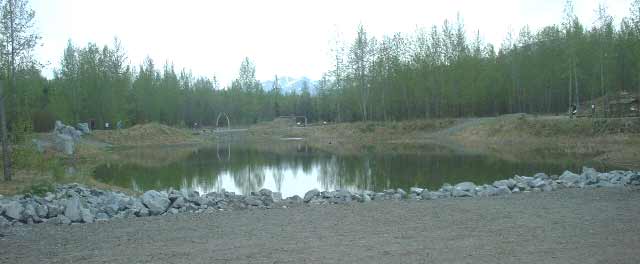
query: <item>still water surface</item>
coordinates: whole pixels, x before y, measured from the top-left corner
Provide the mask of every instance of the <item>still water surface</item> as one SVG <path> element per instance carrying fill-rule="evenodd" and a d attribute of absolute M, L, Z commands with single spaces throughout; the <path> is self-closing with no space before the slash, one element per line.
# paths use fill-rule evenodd
<path fill-rule="evenodd" d="M 482 184 L 519 175 L 532 175 L 538 172 L 545 172 L 549 174 L 560 174 L 566 169 L 579 171 L 584 164 L 603 169 L 611 169 L 601 164 L 588 164 L 577 158 L 554 159 L 548 162 L 509 161 L 483 155 L 455 153 L 438 146 L 422 146 L 419 151 L 364 152 L 357 154 L 334 154 L 308 147 L 302 142 L 296 142 L 276 151 L 252 146 L 230 144 L 221 146 L 192 150 L 179 160 L 159 165 L 144 165 L 134 162 L 122 164 L 105 164 L 96 169 L 95 178 L 101 182 L 137 191 L 178 189 L 183 190 L 197 190 L 202 194 L 223 189 L 240 194 L 246 194 L 264 188 L 280 192 L 286 197 L 297 195 L 303 196 L 306 191 L 316 188 L 320 190 L 332 190 L 339 189 L 380 191 L 390 188 L 402 188 L 406 190 L 414 186 L 432 189 L 437 189 L 445 183 L 456 183 L 467 181 Z"/>

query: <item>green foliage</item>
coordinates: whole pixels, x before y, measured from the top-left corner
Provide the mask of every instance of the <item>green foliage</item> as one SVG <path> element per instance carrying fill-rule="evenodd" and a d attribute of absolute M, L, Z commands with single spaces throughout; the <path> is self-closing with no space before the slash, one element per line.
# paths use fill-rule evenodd
<path fill-rule="evenodd" d="M 306 82 L 302 90 L 284 94 L 277 84 L 266 92 L 256 78 L 256 65 L 248 58 L 243 59 L 238 70 L 238 75 L 228 87 L 222 87 L 215 78 L 193 76 L 188 70 L 176 70 L 172 64 L 158 65 L 149 57 L 139 66 L 127 66 L 127 56 L 119 40 L 115 39 L 112 45 L 100 47 L 92 43 L 80 48 L 69 41 L 53 79 L 47 82 L 36 67 L 23 66 L 18 68 L 16 97 L 9 96 L 8 105 L 11 127 L 21 127 L 17 112 L 33 114 L 35 131 L 45 131 L 52 120 L 59 119 L 71 124 L 94 120 L 100 129 L 105 122 L 133 124 L 152 122 L 189 127 L 195 124 L 216 126 L 216 117 L 222 113 L 228 114 L 233 126 L 271 120 L 278 115 L 304 115 L 311 121 L 394 121 L 428 118 L 490 116 L 521 112 L 534 114 L 566 112 L 570 104 L 582 104 L 599 97 L 609 96 L 623 90 L 630 91 L 640 88 L 640 1 L 634 0 L 630 9 L 632 14 L 615 26 L 604 5 L 596 10 L 597 21 L 591 27 L 581 24 L 573 12 L 573 3 L 569 1 L 559 24 L 533 30 L 527 26 L 508 34 L 499 48 L 483 41 L 480 32 L 469 38 L 461 17 L 430 28 L 421 28 L 412 33 L 397 33 L 377 39 L 368 33 L 364 25 L 358 26 L 354 40 L 347 43 L 337 41 L 334 47 L 335 63 L 314 88 Z"/>
<path fill-rule="evenodd" d="M 52 182 L 48 181 L 40 181 L 24 187 L 20 190 L 19 189 L 18 193 L 35 195 L 39 196 L 43 196 L 48 192 L 52 192 L 55 190 L 55 186 Z"/>
<path fill-rule="evenodd" d="M 33 122 L 33 131 L 36 132 L 49 132 L 53 130 L 55 123 L 55 118 L 51 112 L 50 111 L 38 110 L 40 111 L 35 111 L 32 116 Z"/>

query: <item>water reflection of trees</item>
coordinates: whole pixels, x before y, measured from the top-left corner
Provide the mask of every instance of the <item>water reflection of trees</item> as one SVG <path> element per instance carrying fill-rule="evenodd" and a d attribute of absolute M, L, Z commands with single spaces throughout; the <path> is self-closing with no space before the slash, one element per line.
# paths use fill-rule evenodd
<path fill-rule="evenodd" d="M 504 161 L 484 156 L 429 154 L 385 154 L 337 155 L 318 151 L 308 148 L 296 148 L 290 151 L 273 152 L 246 147 L 233 147 L 229 150 L 220 148 L 202 149 L 193 153 L 183 160 L 159 167 L 148 167 L 130 164 L 111 164 L 96 168 L 96 178 L 106 183 L 139 191 L 152 189 L 181 188 L 203 190 L 220 190 L 222 175 L 229 175 L 238 189 L 243 193 L 247 193 L 259 190 L 265 183 L 266 172 L 271 172 L 277 191 L 281 190 L 285 180 L 285 175 L 291 175 L 295 177 L 309 177 L 315 170 L 318 174 L 316 178 L 308 178 L 312 181 L 316 180 L 323 189 L 355 189 L 380 190 L 388 188 L 408 188 L 414 186 L 437 188 L 446 182 L 453 183 L 468 181 L 479 183 L 485 183 L 519 174 L 526 175 L 541 171 L 559 173 L 572 166 L 579 168 L 577 164 L 567 165 Z M 305 175 L 295 175 L 299 170 Z M 219 158 L 223 154 L 229 157 Z"/>

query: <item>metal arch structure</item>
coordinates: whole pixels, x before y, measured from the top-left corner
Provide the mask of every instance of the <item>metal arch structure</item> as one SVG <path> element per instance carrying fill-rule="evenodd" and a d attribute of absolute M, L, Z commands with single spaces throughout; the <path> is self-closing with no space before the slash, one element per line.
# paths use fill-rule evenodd
<path fill-rule="evenodd" d="M 224 112 L 220 112 L 222 113 L 219 113 L 216 119 L 216 128 L 219 128 L 219 121 L 221 117 L 225 117 L 227 121 L 227 129 L 230 129 L 230 120 L 229 115 Z"/>

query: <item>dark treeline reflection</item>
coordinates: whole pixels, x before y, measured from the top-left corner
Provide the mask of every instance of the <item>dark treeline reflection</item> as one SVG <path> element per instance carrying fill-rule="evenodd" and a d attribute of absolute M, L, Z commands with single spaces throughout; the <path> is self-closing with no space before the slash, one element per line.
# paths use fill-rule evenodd
<path fill-rule="evenodd" d="M 96 169 L 95 175 L 98 180 L 109 184 L 140 191 L 154 189 L 159 190 L 172 188 L 177 189 L 197 190 L 201 192 L 217 191 L 223 188 L 245 194 L 265 187 L 289 195 L 297 194 L 302 195 L 311 188 L 330 190 L 342 188 L 353 190 L 372 190 L 379 191 L 389 188 L 401 188 L 406 189 L 415 186 L 437 189 L 445 183 L 456 183 L 466 181 L 471 181 L 477 184 L 489 183 L 495 180 L 511 177 L 515 174 L 531 175 L 537 172 L 545 172 L 549 174 L 558 174 L 567 168 L 578 172 L 584 163 L 578 160 L 555 161 L 551 163 L 523 161 L 519 162 L 507 161 L 485 156 L 432 152 L 416 154 L 395 154 L 363 153 L 359 155 L 338 155 L 316 150 L 303 145 L 296 145 L 284 151 L 271 151 L 254 148 L 247 146 L 226 145 L 194 151 L 184 160 L 158 167 L 149 167 L 133 164 L 105 164 Z"/>

